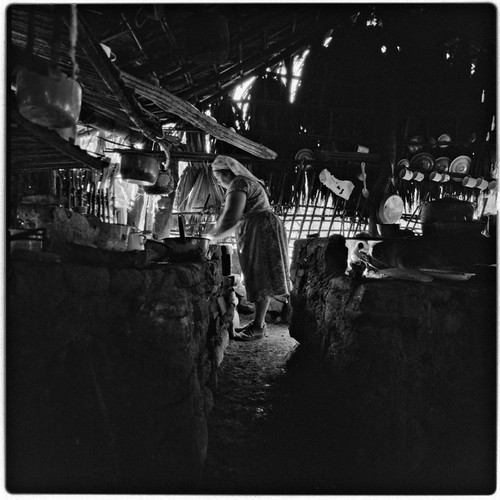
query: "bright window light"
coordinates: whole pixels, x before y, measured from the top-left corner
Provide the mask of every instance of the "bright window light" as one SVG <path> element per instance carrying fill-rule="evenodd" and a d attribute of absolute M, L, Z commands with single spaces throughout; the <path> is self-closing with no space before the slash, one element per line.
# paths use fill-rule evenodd
<path fill-rule="evenodd" d="M 233 99 L 237 101 L 241 99 L 243 95 L 247 90 L 251 84 L 255 81 L 256 77 L 252 77 L 242 82 L 241 84 L 236 87 L 233 93 Z"/>

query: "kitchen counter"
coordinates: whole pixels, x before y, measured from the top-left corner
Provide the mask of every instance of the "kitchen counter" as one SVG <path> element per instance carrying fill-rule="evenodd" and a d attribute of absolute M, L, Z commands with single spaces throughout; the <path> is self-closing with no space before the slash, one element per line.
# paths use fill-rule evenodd
<path fill-rule="evenodd" d="M 228 329 L 232 313 L 230 305 L 225 307 L 225 294 L 219 261 L 157 265 L 145 269 L 101 267 L 64 262 L 46 262 L 11 260 L 8 266 L 7 311 L 7 481 L 9 489 L 26 493 L 163 493 L 188 492 L 195 488 L 205 459 L 208 440 L 206 418 L 212 407 L 217 383 L 217 371 L 229 339 Z"/>
<path fill-rule="evenodd" d="M 293 257 L 290 334 L 323 363 L 331 378 L 332 397 L 337 398 L 354 429 L 353 446 L 361 463 L 372 471 L 377 484 L 386 483 L 396 491 L 419 493 L 419 488 L 428 493 L 477 493 L 491 491 L 495 476 L 496 292 L 496 268 L 484 268 L 482 274 L 462 282 L 434 279 L 431 283 L 394 279 L 353 279 L 345 275 L 347 251 L 343 237 L 296 241 Z"/>

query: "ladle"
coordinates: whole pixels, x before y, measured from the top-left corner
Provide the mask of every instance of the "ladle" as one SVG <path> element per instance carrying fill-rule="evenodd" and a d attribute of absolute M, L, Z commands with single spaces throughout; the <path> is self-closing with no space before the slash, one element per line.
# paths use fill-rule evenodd
<path fill-rule="evenodd" d="M 178 217 L 178 223 L 179 231 L 180 241 L 182 244 L 186 243 L 185 230 L 185 219 L 183 214 L 179 214 Z"/>
<path fill-rule="evenodd" d="M 362 174 L 363 186 L 362 193 L 365 198 L 368 198 L 369 195 L 369 191 L 366 186 L 366 177 L 365 162 L 361 162 L 361 170 Z"/>

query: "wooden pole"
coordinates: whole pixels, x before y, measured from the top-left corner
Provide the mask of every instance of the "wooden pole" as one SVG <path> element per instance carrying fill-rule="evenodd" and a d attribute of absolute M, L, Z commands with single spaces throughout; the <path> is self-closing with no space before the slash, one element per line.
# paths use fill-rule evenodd
<path fill-rule="evenodd" d="M 190 103 L 185 101 L 164 89 L 156 86 L 126 73 L 122 72 L 121 77 L 127 85 L 133 88 L 140 95 L 150 100 L 166 112 L 174 114 L 180 117 L 187 122 L 199 128 L 220 140 L 224 141 L 231 144 L 260 158 L 264 158 L 273 159 L 277 157 L 277 153 L 238 134 L 221 125 L 211 117 L 203 113 Z"/>

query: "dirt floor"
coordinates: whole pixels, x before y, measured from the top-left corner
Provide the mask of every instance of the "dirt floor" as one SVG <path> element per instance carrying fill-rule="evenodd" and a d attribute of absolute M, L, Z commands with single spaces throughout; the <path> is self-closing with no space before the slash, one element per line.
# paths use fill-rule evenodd
<path fill-rule="evenodd" d="M 349 460 L 350 443 L 344 442 L 341 419 L 336 419 L 335 410 L 327 404 L 325 381 L 319 368 L 302 354 L 299 344 L 289 336 L 288 325 L 268 323 L 268 337 L 252 342 L 231 342 L 226 351 L 219 375 L 215 406 L 209 420 L 209 446 L 203 481 L 202 493 L 218 494 L 333 494 L 347 491 L 353 482 L 345 467 Z"/>

